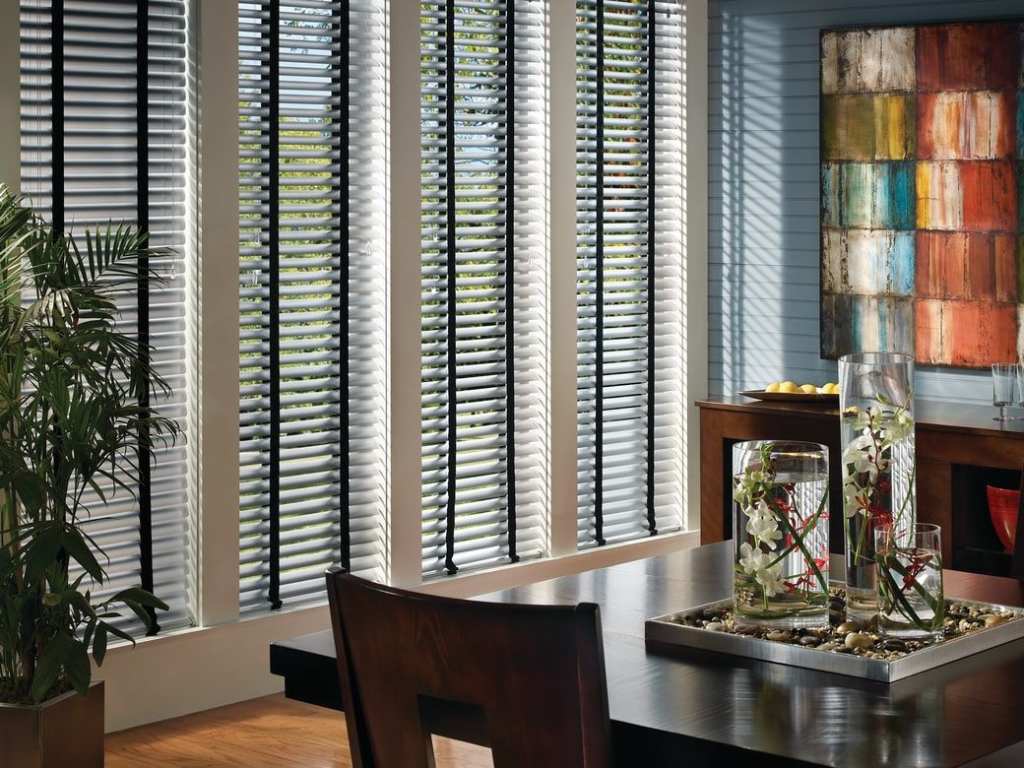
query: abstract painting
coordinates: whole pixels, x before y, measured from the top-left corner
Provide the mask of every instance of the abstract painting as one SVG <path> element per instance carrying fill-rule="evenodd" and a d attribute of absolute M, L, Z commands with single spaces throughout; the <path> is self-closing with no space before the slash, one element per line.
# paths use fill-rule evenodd
<path fill-rule="evenodd" d="M 823 31 L 821 41 L 821 347 L 823 357 L 833 359 L 853 350 L 890 350 L 908 352 L 921 364 L 976 368 L 1017 359 L 1021 342 L 1024 270 L 1024 186 L 1018 164 L 1024 157 L 1024 24 L 989 22 Z"/>

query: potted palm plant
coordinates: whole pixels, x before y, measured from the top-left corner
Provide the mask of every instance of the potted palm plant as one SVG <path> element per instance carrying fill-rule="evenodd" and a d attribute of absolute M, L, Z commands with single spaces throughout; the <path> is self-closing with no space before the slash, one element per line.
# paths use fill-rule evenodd
<path fill-rule="evenodd" d="M 140 456 L 177 436 L 177 424 L 137 404 L 142 386 L 167 392 L 167 384 L 150 365 L 135 337 L 118 327 L 117 298 L 134 289 L 141 268 L 148 271 L 165 253 L 149 248 L 147 235 L 122 224 L 84 237 L 84 243 L 53 229 L 19 198 L 0 185 L 0 764 L 8 767 L 103 766 L 103 686 L 91 683 L 91 657 L 100 666 L 110 640 L 133 640 L 117 617 L 126 608 L 152 627 L 154 612 L 168 607 L 140 587 L 105 594 L 105 556 L 83 526 L 91 511 L 85 501 L 90 495 L 102 504 L 113 494 L 134 492 Z"/>

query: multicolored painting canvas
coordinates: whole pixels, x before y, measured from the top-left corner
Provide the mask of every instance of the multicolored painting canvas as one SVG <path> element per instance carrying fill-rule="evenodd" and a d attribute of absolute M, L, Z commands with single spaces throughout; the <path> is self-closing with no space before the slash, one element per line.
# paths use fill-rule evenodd
<path fill-rule="evenodd" d="M 1024 186 L 1018 164 L 1024 157 L 1024 24 L 999 22 L 825 31 L 821 40 L 821 222 L 821 341 L 823 357 L 832 358 L 857 350 L 893 350 L 911 352 L 919 363 L 963 367 L 985 367 L 994 362 L 1016 360 L 1021 343 L 1024 296 Z"/>

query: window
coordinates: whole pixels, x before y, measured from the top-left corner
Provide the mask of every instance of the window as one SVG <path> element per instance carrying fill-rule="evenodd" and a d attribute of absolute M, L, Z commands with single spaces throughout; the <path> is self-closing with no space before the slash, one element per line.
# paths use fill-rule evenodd
<path fill-rule="evenodd" d="M 572 550 L 572 510 L 551 510 L 552 489 L 577 488 L 577 548 L 677 530 L 681 524 L 684 449 L 683 0 L 466 0 L 242 0 L 203 14 L 238 30 L 238 101 L 210 95 L 196 69 L 204 28 L 190 22 L 193 0 L 21 0 L 22 189 L 56 221 L 76 232 L 114 220 L 138 221 L 176 255 L 163 267 L 167 281 L 124 296 L 124 323 L 149 342 L 173 393 L 151 402 L 198 434 L 201 402 L 213 407 L 234 394 L 234 372 L 217 380 L 216 396 L 193 400 L 214 377 L 190 367 L 201 343 L 203 307 L 225 291 L 224 278 L 199 268 L 224 250 L 191 260 L 205 231 L 197 158 L 202 127 L 214 126 L 215 145 L 233 147 L 234 123 L 210 116 L 210 103 L 226 104 L 239 126 L 239 608 L 246 613 L 323 600 L 323 570 L 336 564 L 382 582 L 392 576 L 391 551 L 421 550 L 402 561 L 402 584 Z M 193 622 L 198 568 L 210 559 L 209 541 L 234 540 L 234 518 L 196 535 L 217 513 L 197 508 L 202 489 L 218 488 L 198 451 L 183 440 L 150 462 L 136 501 L 123 494 L 97 510 L 88 530 L 110 554 L 111 589 L 140 582 L 173 606 L 163 628 Z M 418 211 L 411 195 L 392 205 L 389 88 L 419 91 L 419 140 L 403 144 L 420 158 Z M 551 294 L 576 289 L 578 429 L 551 427 L 551 396 L 573 386 L 571 375 L 551 382 L 551 343 L 573 338 L 572 327 L 551 328 Z M 550 183 L 573 183 L 570 173 L 554 172 L 549 140 L 570 142 L 576 132 L 576 282 L 552 269 L 552 240 L 569 245 L 572 216 L 553 222 Z M 419 421 L 405 413 L 393 424 L 391 336 L 421 351 L 418 398 Z M 414 502 L 392 510 L 392 435 L 417 435 L 423 450 L 400 455 L 397 482 L 419 472 Z M 400 244 L 410 269 L 390 273 L 389 232 L 405 233 L 404 221 L 419 235 L 419 252 Z M 203 595 L 213 617 L 234 617 L 235 584 L 222 593 L 207 580 Z M 396 28 L 411 34 L 418 13 L 420 48 L 394 57 L 387 41 Z M 571 87 L 575 78 L 576 111 L 550 108 L 551 88 Z M 552 51 L 571 53 L 574 37 L 577 71 L 551 71 Z M 397 312 L 388 299 L 395 286 L 420 293 Z M 556 471 L 552 456 L 570 457 L 576 439 L 577 473 Z M 405 22 L 391 30 L 388 16 L 398 10 Z M 219 292 L 197 290 L 204 275 Z"/>
<path fill-rule="evenodd" d="M 546 509 L 546 324 L 545 3 L 534 0 L 427 0 L 421 2 L 422 314 L 422 573 L 426 576 L 543 555 L 547 552 Z"/>
<path fill-rule="evenodd" d="M 682 495 L 683 353 L 682 176 L 683 43 L 682 0 L 577 0 L 577 153 L 578 545 L 585 547 L 670 531 L 681 526 Z"/>
<path fill-rule="evenodd" d="M 153 348 L 153 363 L 172 388 L 167 396 L 141 391 L 139 395 L 166 415 L 185 423 L 187 406 L 186 351 L 186 137 L 186 25 L 184 0 L 151 0 L 144 2 L 22 0 L 20 8 L 21 42 L 21 191 L 58 226 L 77 235 L 125 220 L 149 231 L 151 245 L 172 249 L 173 257 L 157 265 L 166 281 L 156 286 L 141 278 L 138 289 L 119 297 L 123 326 Z M 104 502 L 94 493 L 86 500 L 92 515 L 83 527 L 104 551 L 109 579 L 96 595 L 104 595 L 129 586 L 142 585 L 169 604 L 171 611 L 157 616 L 163 630 L 192 623 L 187 588 L 187 466 L 184 439 L 172 447 L 156 446 L 154 457 L 139 456 L 141 481 L 134 490 L 136 499 L 121 489 Z M 140 632 L 141 623 L 125 619 L 125 626 Z"/>
<path fill-rule="evenodd" d="M 386 207 L 385 0 L 263 2 L 239 5 L 240 242 L 240 440 L 240 604 L 243 611 L 324 598 L 323 570 L 339 562 L 361 576 L 386 578 L 386 397 L 385 215 Z"/>

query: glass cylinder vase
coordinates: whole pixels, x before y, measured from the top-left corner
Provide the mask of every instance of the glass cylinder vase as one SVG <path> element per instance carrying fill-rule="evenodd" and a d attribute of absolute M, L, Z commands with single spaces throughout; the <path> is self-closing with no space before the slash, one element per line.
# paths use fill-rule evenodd
<path fill-rule="evenodd" d="M 829 561 L 828 478 L 828 449 L 816 443 L 775 441 L 751 441 L 737 444 L 733 449 L 733 496 L 735 504 L 734 532 L 735 552 L 734 577 L 734 618 L 737 625 L 756 625 L 791 628 L 828 625 L 828 565 Z"/>
<path fill-rule="evenodd" d="M 897 541 L 904 542 L 912 533 L 916 522 L 914 421 L 912 388 L 913 360 L 902 353 L 866 352 L 843 356 L 839 361 L 842 465 L 847 594 L 847 614 L 852 620 L 867 621 L 874 619 L 878 612 L 876 585 L 875 529 L 888 527 Z"/>
<path fill-rule="evenodd" d="M 894 529 L 882 526 L 875 529 L 875 547 L 879 612 L 878 627 L 880 635 L 907 639 L 928 640 L 941 638 L 945 613 L 941 551 L 941 531 L 938 525 L 917 523 L 908 534 L 898 537 Z"/>

